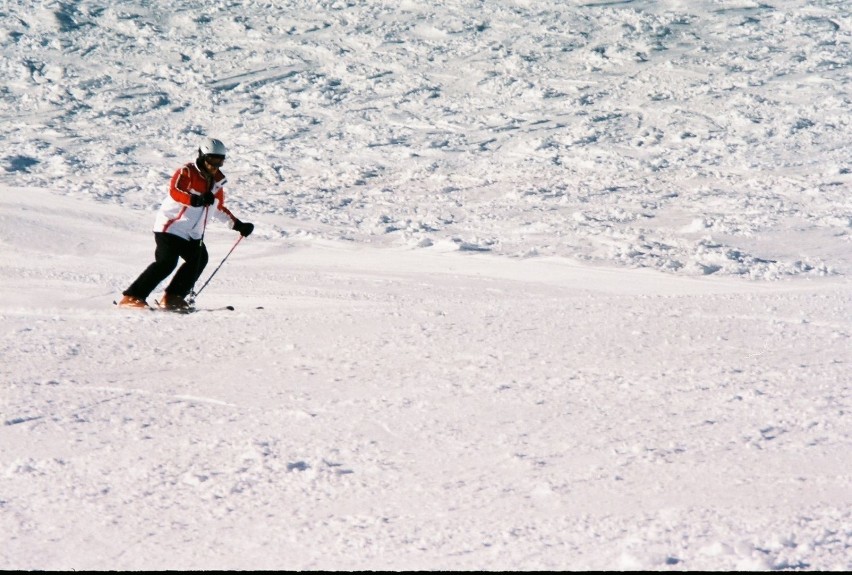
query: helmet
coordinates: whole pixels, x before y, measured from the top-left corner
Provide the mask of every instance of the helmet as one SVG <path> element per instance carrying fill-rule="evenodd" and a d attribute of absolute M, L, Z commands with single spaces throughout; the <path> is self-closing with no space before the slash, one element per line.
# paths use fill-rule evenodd
<path fill-rule="evenodd" d="M 219 156 L 224 159 L 228 151 L 223 143 L 223 142 L 215 138 L 208 138 L 201 143 L 198 151 L 199 157 L 204 158 L 207 156 Z"/>

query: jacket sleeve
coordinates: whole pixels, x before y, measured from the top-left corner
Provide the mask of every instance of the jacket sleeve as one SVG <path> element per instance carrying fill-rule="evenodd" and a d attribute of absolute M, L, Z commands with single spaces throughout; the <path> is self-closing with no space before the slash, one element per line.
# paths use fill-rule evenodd
<path fill-rule="evenodd" d="M 228 223 L 232 230 L 234 225 L 238 220 L 228 208 L 224 204 L 224 190 L 220 189 L 215 193 L 216 201 L 214 205 L 216 209 L 213 212 L 215 218 L 225 223 Z"/>
<path fill-rule="evenodd" d="M 170 181 L 170 197 L 177 202 L 187 205 L 191 205 L 191 194 L 190 190 L 191 176 L 189 172 L 188 167 L 184 166 L 176 171 L 173 175 Z"/>

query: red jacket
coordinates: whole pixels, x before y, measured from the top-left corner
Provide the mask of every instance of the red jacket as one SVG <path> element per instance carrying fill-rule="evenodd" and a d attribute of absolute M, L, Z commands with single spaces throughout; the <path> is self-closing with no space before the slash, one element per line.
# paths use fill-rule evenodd
<path fill-rule="evenodd" d="M 224 206 L 224 185 L 227 179 L 219 169 L 214 176 L 212 182 L 208 182 L 195 163 L 188 163 L 176 171 L 170 181 L 169 193 L 162 203 L 155 220 L 154 231 L 170 233 L 186 239 L 201 239 L 210 217 L 225 222 L 230 222 L 231 229 L 238 219 Z M 191 207 L 191 196 L 201 195 L 208 191 L 212 192 L 216 199 L 213 205 L 200 207 Z"/>

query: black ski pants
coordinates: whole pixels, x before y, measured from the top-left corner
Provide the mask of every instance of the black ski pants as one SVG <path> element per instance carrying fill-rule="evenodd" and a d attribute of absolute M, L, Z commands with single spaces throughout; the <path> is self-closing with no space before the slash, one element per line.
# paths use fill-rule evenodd
<path fill-rule="evenodd" d="M 168 294 L 185 298 L 189 294 L 208 262 L 208 254 L 206 248 L 201 240 L 187 240 L 166 232 L 154 232 L 156 245 L 155 259 L 122 294 L 145 300 L 156 287 L 172 273 L 177 265 L 179 258 L 185 260 L 164 291 Z"/>

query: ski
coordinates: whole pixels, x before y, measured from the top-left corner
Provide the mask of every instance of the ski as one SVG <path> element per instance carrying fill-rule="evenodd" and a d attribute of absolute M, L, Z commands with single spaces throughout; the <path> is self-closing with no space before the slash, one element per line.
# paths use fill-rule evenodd
<path fill-rule="evenodd" d="M 202 312 L 232 311 L 234 311 L 236 307 L 229 305 L 225 306 L 208 308 L 191 307 L 179 309 L 168 309 L 160 307 L 152 308 L 153 310 L 162 312 L 171 313 L 182 315 L 187 315 Z"/>
<path fill-rule="evenodd" d="M 236 307 L 229 305 L 225 306 L 210 308 L 190 308 L 185 311 L 177 310 L 177 313 L 186 313 L 188 314 L 200 312 L 205 312 L 228 311 L 234 311 Z"/>
<path fill-rule="evenodd" d="M 153 311 L 186 315 L 199 312 L 235 311 L 235 307 L 231 305 L 211 308 L 203 308 L 191 307 L 180 309 L 168 309 L 158 306 L 149 306 L 136 308 L 132 307 L 125 307 L 122 309 L 135 309 L 147 311 Z M 118 301 L 113 301 L 114 305 L 118 306 Z"/>
<path fill-rule="evenodd" d="M 151 311 L 155 311 L 159 309 L 148 305 L 143 307 L 139 306 L 140 307 L 134 306 L 121 306 L 115 299 L 112 303 L 116 306 L 122 309 L 134 310 Z"/>

